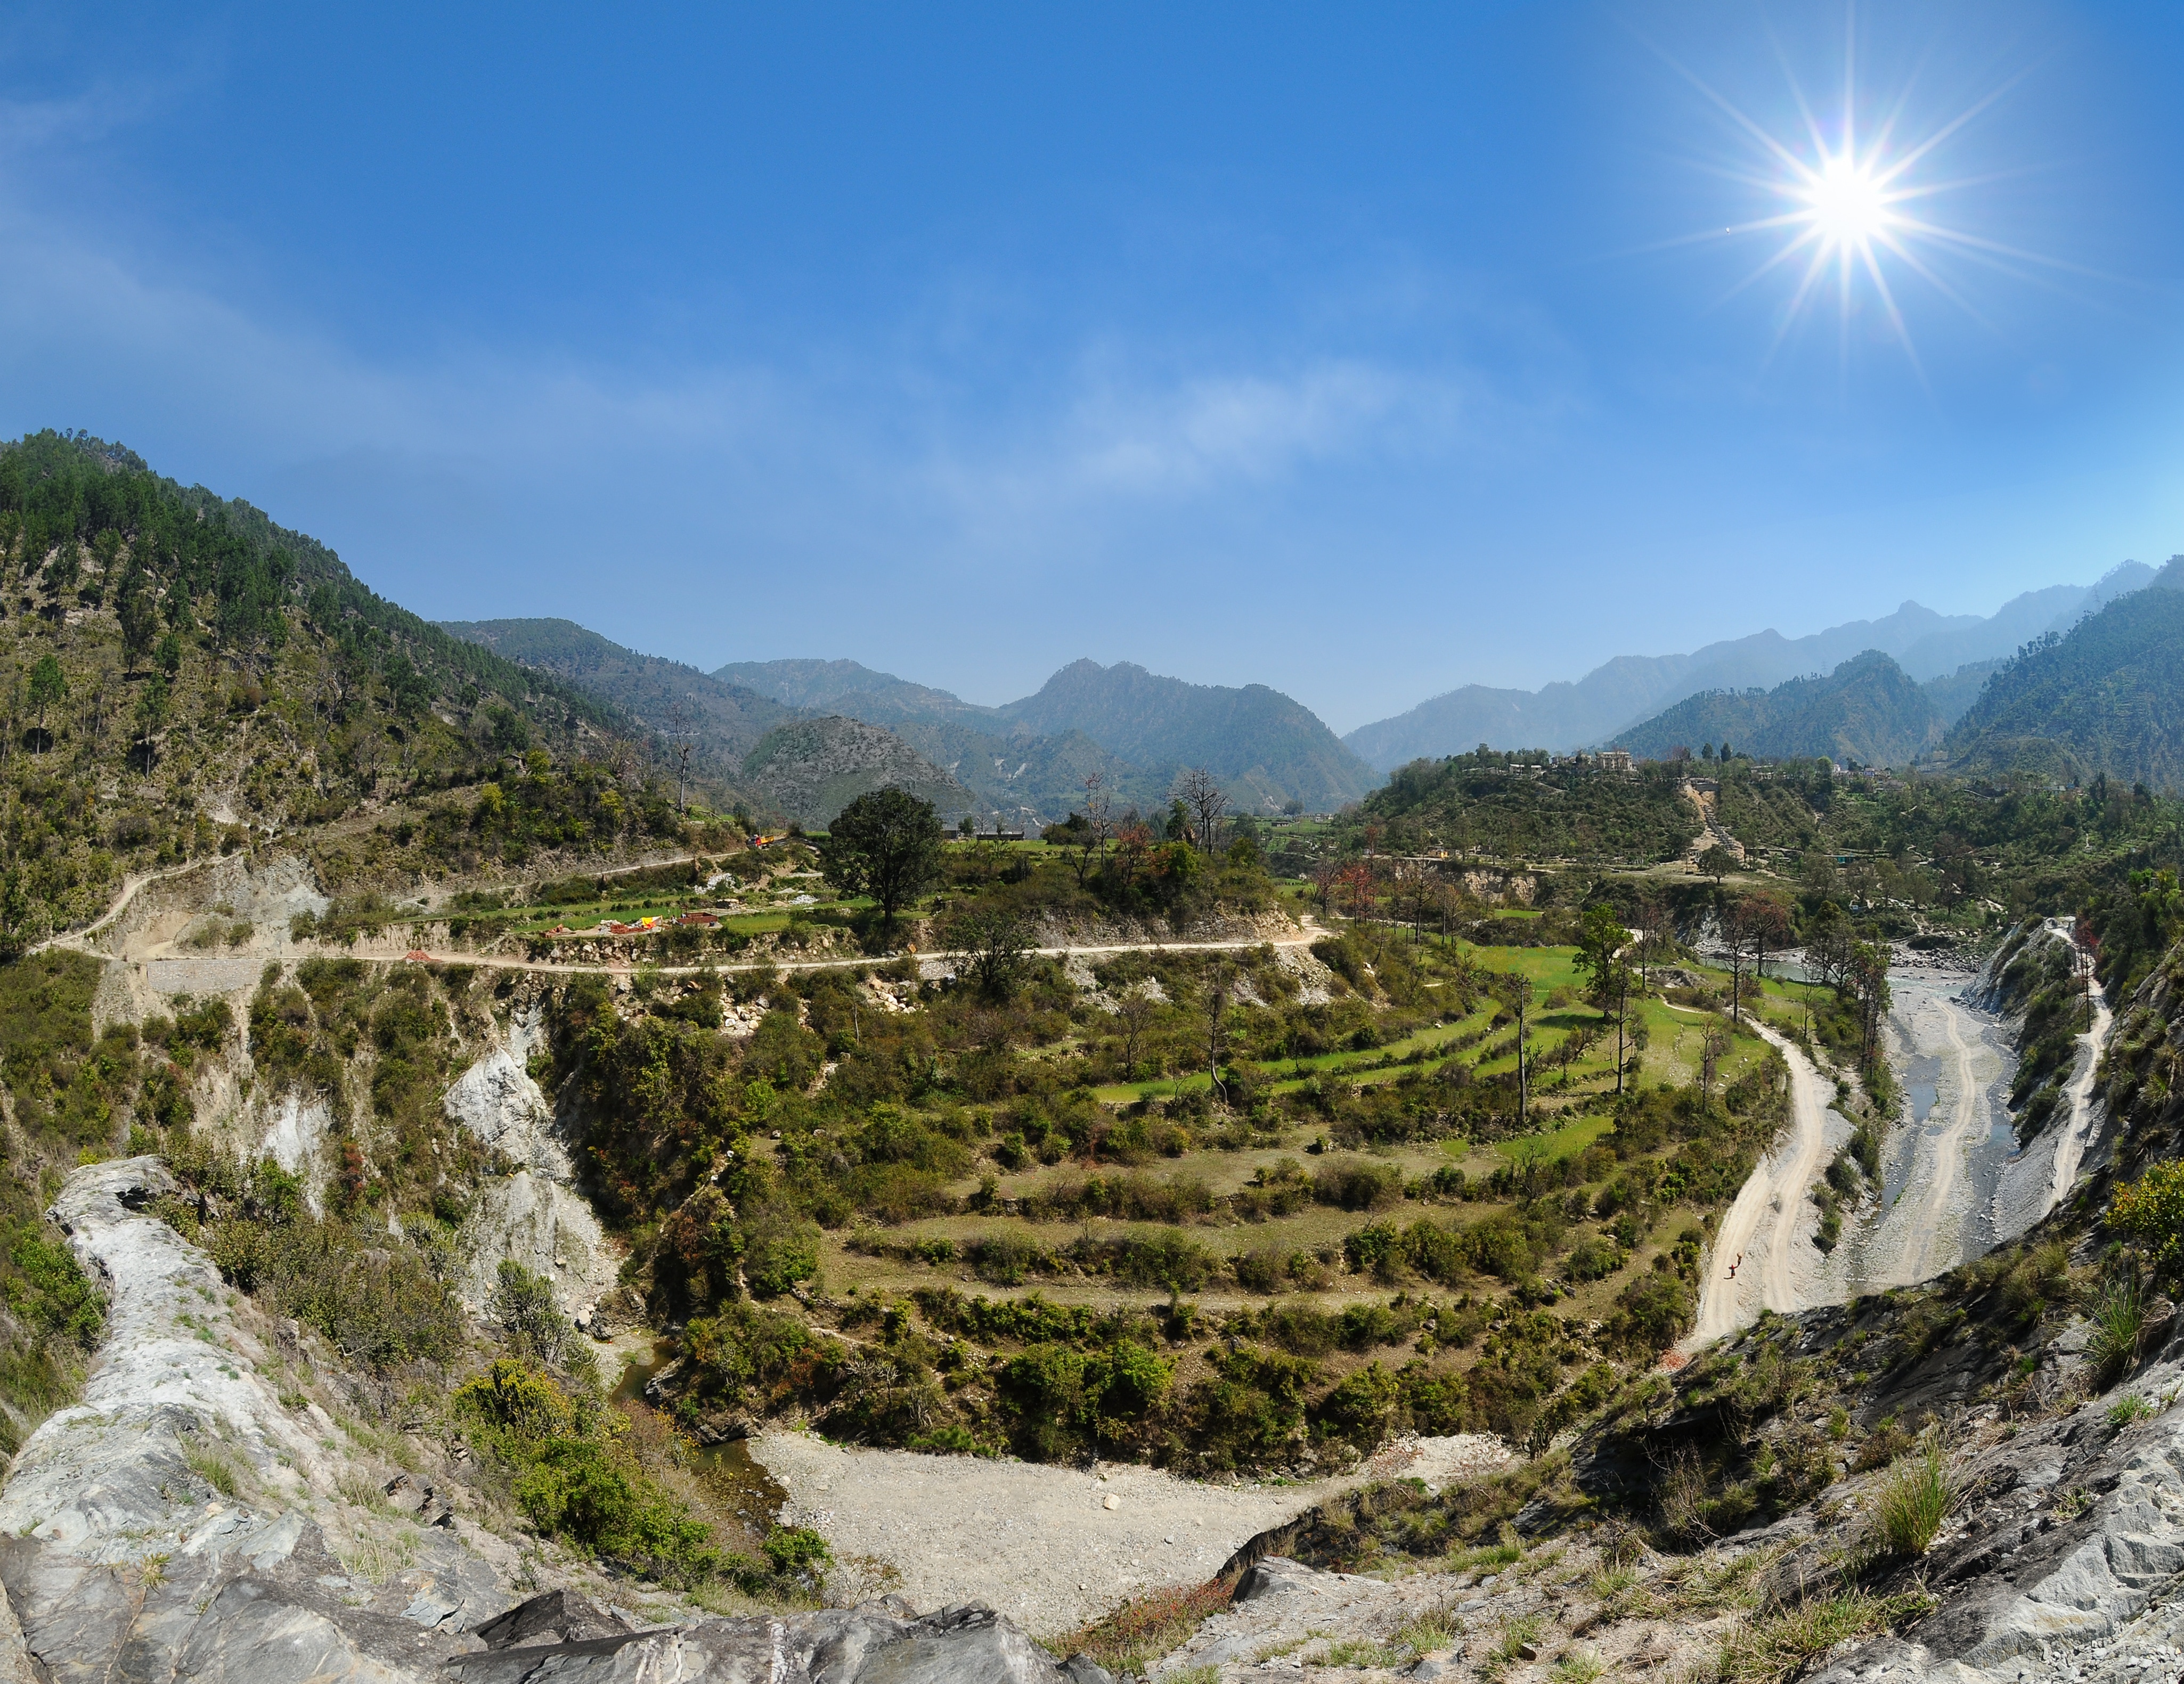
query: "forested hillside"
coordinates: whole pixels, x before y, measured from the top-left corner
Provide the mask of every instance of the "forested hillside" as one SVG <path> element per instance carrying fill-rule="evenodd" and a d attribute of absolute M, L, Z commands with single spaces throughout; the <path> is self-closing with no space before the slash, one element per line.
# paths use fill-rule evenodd
<path fill-rule="evenodd" d="M 962 784 L 921 755 L 899 736 L 877 725 L 838 715 L 782 724 L 755 746 L 738 770 L 738 781 L 765 812 L 778 813 L 812 828 L 825 828 L 857 795 L 889 786 L 906 791 L 952 819 L 976 814 L 980 803 Z"/>
<path fill-rule="evenodd" d="M 2116 599 L 2064 634 L 2036 640 L 1990 679 L 1983 692 L 1949 735 L 1946 747 L 1953 762 L 1964 769 L 1994 772 L 2019 771 L 2046 778 L 2082 781 L 2095 774 L 2170 791 L 2184 784 L 2184 566 L 2173 560 L 2148 588 Z"/>
<path fill-rule="evenodd" d="M 1647 763 L 1629 775 L 1571 763 L 1552 764 L 1546 750 L 1524 753 L 1477 753 L 1405 765 L 1345 820 L 1345 834 L 1377 828 L 1388 852 L 1412 853 L 1441 848 L 1502 858 L 1569 859 L 1599 864 L 1648 864 L 1677 856 L 1701 828 L 1696 808 L 1677 792 L 1685 767 Z"/>
<path fill-rule="evenodd" d="M 699 748 L 693 761 L 716 775 L 728 777 L 763 736 L 796 715 L 796 710 L 750 688 L 722 681 L 687 665 L 627 649 L 573 622 L 560 619 L 508 619 L 484 621 L 443 623 L 443 629 L 466 642 L 484 646 L 527 668 L 552 674 L 623 709 L 657 731 L 696 731 Z"/>
<path fill-rule="evenodd" d="M 1912 763 L 1940 742 L 1945 725 L 1934 700 L 1886 653 L 1869 650 L 1822 677 L 1792 680 L 1768 691 L 1717 691 L 1690 697 L 1647 721 L 1618 734 L 1614 743 L 1645 758 L 1667 758 L 1677 747 L 1693 751 L 1710 744 L 1727 743 L 1751 755 L 1775 759 L 1825 757 L 1869 764 L 1898 765 Z"/>
<path fill-rule="evenodd" d="M 1086 778 L 1095 775 L 1117 810 L 1133 804 L 1150 812 L 1165 805 L 1173 779 L 1162 770 L 1134 765 L 1076 731 L 1050 736 L 1011 724 L 991 709 L 844 660 L 783 659 L 728 664 L 715 675 L 798 706 L 838 714 L 887 727 L 972 792 L 981 814 L 1013 828 L 1037 829 L 1063 819 L 1086 801 Z"/>
<path fill-rule="evenodd" d="M 47 431 L 0 447 L 0 583 L 10 611 L 0 630 L 8 719 L 0 747 L 6 864 L 0 874 L 0 932 L 12 947 L 103 910 L 122 875 L 308 828 L 333 886 L 541 848 L 600 849 L 679 821 L 641 786 L 649 742 L 642 724 L 575 686 L 449 636 L 359 584 L 332 550 L 246 504 L 162 478 L 120 446 Z"/>

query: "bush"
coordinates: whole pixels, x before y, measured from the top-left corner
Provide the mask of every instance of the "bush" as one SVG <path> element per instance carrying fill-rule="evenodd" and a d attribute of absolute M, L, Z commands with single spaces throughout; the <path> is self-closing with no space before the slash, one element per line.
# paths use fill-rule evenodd
<path fill-rule="evenodd" d="M 1313 1197 L 1319 1203 L 1353 1212 L 1386 1209 L 1402 1200 L 1402 1175 L 1398 1168 L 1361 1159 L 1346 1159 L 1323 1166 L 1314 1177 Z"/>
<path fill-rule="evenodd" d="M 1885 1478 L 1876 1500 L 1874 1521 L 1876 1546 L 1889 1556 L 1907 1559 L 1922 1555 L 1930 1548 L 1958 1500 L 1958 1492 L 1938 1446 L 1930 1446 L 1922 1455 L 1898 1463 Z"/>
<path fill-rule="evenodd" d="M 2103 1388 L 2112 1385 L 2137 1362 L 2147 1318 L 2141 1287 L 2134 1278 L 2111 1281 L 2093 1309 L 2087 1354 Z"/>
<path fill-rule="evenodd" d="M 1696 1310 L 1690 1288 L 1679 1275 L 1669 1270 L 1646 1270 L 1622 1290 L 1602 1331 L 1602 1343 L 1606 1348 L 1633 1359 L 1652 1359 L 1676 1342 L 1691 1326 Z"/>
<path fill-rule="evenodd" d="M 2119 1190 L 2111 1204 L 2108 1219 L 2110 1228 L 2144 1244 L 2156 1270 L 2169 1278 L 2184 1276 L 2184 1160 L 2173 1159 L 2152 1166 L 2140 1180 Z"/>

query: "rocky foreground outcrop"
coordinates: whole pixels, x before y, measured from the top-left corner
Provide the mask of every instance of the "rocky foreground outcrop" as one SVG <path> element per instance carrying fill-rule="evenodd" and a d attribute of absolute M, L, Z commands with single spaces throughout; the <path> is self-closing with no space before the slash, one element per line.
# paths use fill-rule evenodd
<path fill-rule="evenodd" d="M 108 1294 L 107 1335 L 79 1403 L 47 1419 L 23 1446 L 0 1492 L 0 1580 L 20 1639 L 0 1619 L 0 1673 L 45 1684 L 149 1684 L 172 1679 L 259 1684 L 436 1679 L 449 1684 L 520 1684 L 537 1677 L 854 1684 L 883 1679 L 948 1684 L 1102 1684 L 1106 1676 L 1081 1660 L 1066 1671 L 1011 1622 L 976 1604 L 919 1617 L 899 1600 L 757 1619 L 699 1619 L 650 1628 L 565 1586 L 529 1593 L 517 1581 L 539 1567 L 405 1478 L 384 1498 L 338 1446 L 342 1431 L 322 1406 L 281 1387 L 287 1358 L 258 1334 L 206 1255 L 142 1209 L 172 1186 L 158 1159 L 141 1157 L 76 1170 L 53 1209 L 80 1261 Z"/>

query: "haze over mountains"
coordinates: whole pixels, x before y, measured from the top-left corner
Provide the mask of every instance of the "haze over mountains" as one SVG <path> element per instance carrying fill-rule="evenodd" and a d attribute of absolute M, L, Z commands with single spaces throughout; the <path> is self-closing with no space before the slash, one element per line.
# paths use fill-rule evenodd
<path fill-rule="evenodd" d="M 1060 670 L 1034 695 L 992 708 L 844 661 L 792 660 L 730 664 L 714 676 L 800 707 L 822 709 L 886 725 L 1005 811 L 1011 802 L 1060 816 L 1083 798 L 1083 775 L 1098 769 L 1108 786 L 1142 806 L 1162 804 L 1178 771 L 1201 765 L 1220 777 L 1242 809 L 1272 813 L 1294 802 L 1307 811 L 1329 811 L 1360 798 L 1380 781 L 1309 709 L 1265 685 L 1217 687 L 1162 676 L 1127 661 L 1107 666 L 1084 659 Z"/>
<path fill-rule="evenodd" d="M 1556 682 L 1535 692 L 1468 685 L 1438 696 L 1400 715 L 1359 727 L 1343 739 L 1361 758 L 1384 772 L 1414 759 L 1465 752 L 1482 743 L 1495 748 L 1544 748 L 1561 751 L 1618 742 L 1632 727 L 1686 697 L 1710 691 L 1773 687 L 1788 680 L 1825 673 L 1869 649 L 1885 653 L 1914 681 L 1941 680 L 1970 664 L 1998 660 L 2044 632 L 2065 629 L 2081 616 L 2153 580 L 2152 568 L 2126 562 L 2091 586 L 2059 586 L 2020 594 L 1990 616 L 1945 616 L 1908 601 L 1890 616 L 1846 623 L 1794 640 L 1771 630 L 1702 647 L 1687 654 L 1618 657 L 1574 682 Z"/>
<path fill-rule="evenodd" d="M 1203 765 L 1221 779 L 1241 812 L 1332 811 L 1364 796 L 1386 767 L 1476 748 L 1568 749 L 1617 743 L 1647 758 L 1724 741 L 1760 757 L 1818 756 L 1898 765 L 1939 754 L 1953 764 L 2072 777 L 2100 770 L 2170 786 L 2184 777 L 2184 756 L 2168 748 L 2171 697 L 2184 697 L 2184 669 L 2170 673 L 2169 618 L 2184 636 L 2184 593 L 2174 589 L 2179 569 L 2126 563 L 2092 586 L 2059 586 L 2020 595 L 1992 616 L 1944 616 L 1908 602 L 1892 614 L 1791 639 L 1769 631 L 1674 656 L 1618 658 L 1578 681 L 1526 692 L 1468 686 L 1340 739 L 1307 708 L 1268 686 L 1208 686 L 1157 675 L 1132 663 L 1073 662 L 1032 695 L 994 707 L 845 659 L 794 659 L 728 664 L 710 673 L 625 648 L 570 621 L 543 619 L 451 623 L 447 631 L 582 689 L 691 748 L 691 771 L 741 793 L 766 812 L 821 825 L 855 793 L 889 782 L 916 791 L 949 816 L 1035 829 L 1081 806 L 1093 774 L 1120 807 L 1163 808 L 1182 770 Z M 2057 647 L 2035 659 L 2014 653 L 2044 638 Z"/>
<path fill-rule="evenodd" d="M 1896 766 L 1919 759 L 1940 744 L 1947 723 L 1930 694 L 1887 655 L 1875 649 L 1853 658 L 1824 676 L 1791 680 L 1771 690 L 1716 691 L 1686 698 L 1618 737 L 1619 742 L 1643 759 L 1665 759 L 1679 748 L 1696 752 L 1707 745 L 1730 745 L 1741 753 L 1763 758 L 1819 758 Z"/>

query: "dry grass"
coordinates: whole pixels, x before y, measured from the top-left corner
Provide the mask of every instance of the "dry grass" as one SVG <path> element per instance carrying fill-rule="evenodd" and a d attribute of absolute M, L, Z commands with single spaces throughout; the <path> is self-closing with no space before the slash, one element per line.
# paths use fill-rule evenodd
<path fill-rule="evenodd" d="M 1172 1651 L 1194 1634 L 1204 1621 L 1229 1604 L 1228 1588 L 1216 1581 L 1190 1589 L 1158 1592 L 1134 1599 L 1049 1645 L 1062 1656 L 1083 1651 L 1117 1674 L 1142 1675 L 1150 1661 Z"/>
<path fill-rule="evenodd" d="M 242 1476 L 235 1464 L 220 1453 L 209 1448 L 192 1445 L 185 1448 L 184 1459 L 187 1465 L 214 1490 L 230 1498 L 237 1498 L 241 1489 Z"/>
<path fill-rule="evenodd" d="M 351 1576 L 375 1585 L 382 1584 L 415 1563 L 417 1536 L 414 1529 L 406 1528 L 389 1537 L 372 1531 L 358 1534 L 348 1548 L 338 1553 Z"/>
<path fill-rule="evenodd" d="M 1930 1446 L 1921 1455 L 1898 1463 L 1885 1478 L 1876 1498 L 1872 1544 L 1877 1552 L 1903 1559 L 1923 1555 L 1932 1544 L 1957 1503 L 1958 1494 L 1953 1477 L 1938 1446 Z"/>
<path fill-rule="evenodd" d="M 1886 1630 L 1931 1609 L 1936 1602 L 1922 1591 L 1881 1598 L 1856 1590 L 1833 1596 L 1809 1599 L 1793 1608 L 1741 1625 L 1724 1637 L 1710 1676 L 1726 1684 L 1781 1684 L 1838 1642 Z"/>

